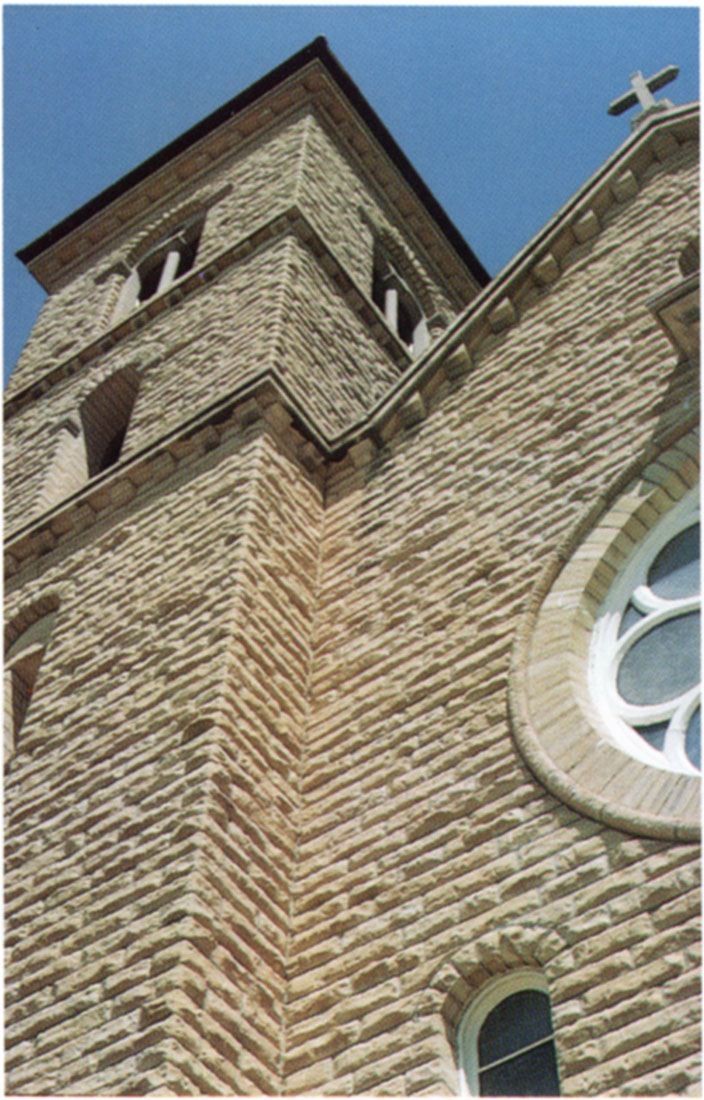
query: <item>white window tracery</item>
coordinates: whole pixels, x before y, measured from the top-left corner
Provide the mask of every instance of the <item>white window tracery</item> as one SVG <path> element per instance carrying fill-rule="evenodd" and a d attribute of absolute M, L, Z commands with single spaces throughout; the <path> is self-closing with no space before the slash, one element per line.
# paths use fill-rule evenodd
<path fill-rule="evenodd" d="M 684 774 L 700 774 L 700 538 L 698 490 L 692 489 L 649 531 L 612 587 L 595 624 L 590 650 L 589 676 L 591 697 L 615 744 L 630 756 L 652 766 Z"/>

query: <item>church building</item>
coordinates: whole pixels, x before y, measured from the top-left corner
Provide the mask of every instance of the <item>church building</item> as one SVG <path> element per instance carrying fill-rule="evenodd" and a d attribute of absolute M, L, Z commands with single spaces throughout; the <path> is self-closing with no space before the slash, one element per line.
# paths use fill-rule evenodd
<path fill-rule="evenodd" d="M 48 295 L 5 393 L 5 1090 L 14 1095 L 700 1096 L 699 823 L 698 108 L 655 97 L 671 71 L 633 80 L 633 91 L 611 106 L 635 111 L 628 138 L 493 281 L 321 37 L 122 178 L 18 253 Z"/>

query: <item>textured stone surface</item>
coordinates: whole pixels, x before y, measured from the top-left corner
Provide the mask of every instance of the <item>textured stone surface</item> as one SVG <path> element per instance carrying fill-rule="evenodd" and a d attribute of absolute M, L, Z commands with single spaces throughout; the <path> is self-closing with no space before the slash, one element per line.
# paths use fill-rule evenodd
<path fill-rule="evenodd" d="M 684 1082 L 697 1061 L 696 1019 L 698 990 L 697 847 L 630 838 L 562 808 L 533 780 L 514 749 L 505 707 L 508 665 L 516 623 L 545 557 L 558 546 L 585 507 L 650 443 L 696 391 L 696 371 L 682 369 L 645 310 L 646 288 L 677 278 L 677 256 L 687 237 L 688 201 L 677 169 L 693 163 L 686 154 L 655 175 L 651 186 L 670 210 L 679 204 L 683 221 L 651 222 L 652 191 L 634 201 L 627 218 L 615 216 L 588 252 L 575 252 L 560 280 L 531 304 L 497 347 L 475 357 L 470 379 L 439 392 L 431 413 L 381 453 L 365 477 L 341 473 L 330 484 L 317 625 L 320 655 L 312 683 L 314 702 L 306 771 L 293 947 L 297 963 L 291 978 L 286 1087 L 409 1093 L 427 1082 L 443 1093 L 452 1058 L 447 1041 L 426 1044 L 423 995 L 441 961 L 490 930 L 516 922 L 555 931 L 566 944 L 545 966 L 552 992 L 563 1093 L 661 1094 L 667 1080 Z M 346 1020 L 345 1048 L 324 1071 L 310 1034 L 326 1039 Z M 604 310 L 618 287 L 619 310 Z M 380 1035 L 365 1038 L 378 1016 Z M 691 918 L 678 902 L 689 895 Z"/>
<path fill-rule="evenodd" d="M 467 328 L 419 387 L 400 393 L 399 408 L 326 458 L 299 430 L 282 394 L 248 396 L 236 420 L 207 425 L 62 511 L 25 541 L 14 541 L 6 597 L 12 637 L 51 599 L 59 609 L 17 749 L 6 773 L 6 1067 L 8 1092 L 84 1094 L 456 1093 L 456 1032 L 464 1010 L 488 979 L 518 966 L 542 969 L 550 988 L 563 1095 L 695 1095 L 699 1040 L 699 849 L 614 829 L 563 804 L 534 777 L 514 744 L 507 703 L 511 653 L 545 561 L 634 461 L 659 473 L 661 493 L 677 493 L 676 479 L 654 461 L 696 402 L 697 370 L 676 355 L 645 303 L 679 278 L 678 259 L 696 218 L 696 149 L 676 143 L 663 162 L 639 160 L 637 192 L 598 210 L 595 235 L 576 243 L 570 228 L 550 243 L 549 281 L 496 292 L 512 311 L 507 329 L 467 310 Z M 135 363 L 143 376 L 123 452 L 127 459 L 268 364 L 297 392 L 322 434 L 359 423 L 398 382 L 398 370 L 312 250 L 295 234 L 284 232 L 53 388 L 7 421 L 8 515 L 18 527 L 31 512 L 53 454 L 53 427 L 116 367 Z M 373 236 L 357 207 L 381 224 L 391 215 L 352 153 L 309 111 L 299 111 L 171 197 L 176 212 L 202 187 L 215 196 L 203 235 L 204 258 L 216 255 L 223 234 L 240 234 L 296 197 L 354 280 L 369 292 Z M 133 226 L 49 301 L 16 374 L 24 386 L 109 313 L 120 287 L 106 269 L 157 229 L 153 219 Z M 402 223 L 383 225 L 398 234 L 440 301 L 454 296 Z"/>
<path fill-rule="evenodd" d="M 100 1088 L 141 1091 L 134 1050 L 150 1051 L 150 1067 L 169 1060 L 162 1047 L 176 1020 L 189 1027 L 188 1049 L 200 1044 L 216 1091 L 275 1090 L 293 842 L 293 811 L 308 644 L 320 498 L 252 429 L 247 438 L 232 440 L 229 453 L 201 460 L 153 493 L 138 494 L 127 517 L 114 514 L 85 540 L 74 537 L 46 562 L 40 588 L 59 591 L 58 633 L 43 666 L 31 713 L 22 732 L 24 748 L 10 764 L 7 807 L 7 1064 L 14 1092 L 51 1078 L 54 1090 L 93 1091 L 87 1079 L 111 1065 Z M 248 1068 L 239 1065 L 240 1045 L 249 1052 Z M 252 730 L 261 723 L 267 734 L 252 741 Z M 103 566 L 108 551 L 112 568 L 107 578 Z M 194 1065 L 196 1091 L 205 1087 Z M 10 620 L 16 595 L 8 592 Z M 208 1014 L 200 1013 L 207 990 Z"/>
<path fill-rule="evenodd" d="M 252 140 L 246 146 L 219 162 L 206 176 L 182 185 L 169 201 L 127 227 L 116 239 L 106 240 L 86 269 L 79 271 L 47 299 L 8 385 L 8 397 L 34 380 L 53 365 L 110 326 L 122 284 L 120 265 L 128 269 L 145 249 L 199 211 L 206 215 L 196 263 L 207 263 L 225 247 L 250 234 L 253 227 L 272 218 L 298 200 L 360 286 L 365 289 L 371 277 L 372 233 L 359 207 L 383 228 L 403 232 L 403 224 L 370 186 L 363 167 L 332 138 L 315 111 L 305 111 L 297 117 Z M 437 307 L 456 311 L 458 303 L 453 293 L 442 287 L 442 280 L 419 244 L 405 234 L 405 247 L 432 290 Z M 229 305 L 234 320 L 242 312 L 236 290 Z M 251 294 L 256 285 L 250 277 L 244 281 Z M 276 278 L 267 264 L 270 279 Z"/>

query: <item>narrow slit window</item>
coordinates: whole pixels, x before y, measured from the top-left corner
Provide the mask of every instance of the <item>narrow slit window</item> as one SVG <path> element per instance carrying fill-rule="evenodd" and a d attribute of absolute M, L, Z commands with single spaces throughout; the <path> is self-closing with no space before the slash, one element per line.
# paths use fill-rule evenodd
<path fill-rule="evenodd" d="M 88 480 L 115 464 L 121 456 L 139 385 L 139 376 L 134 368 L 130 366 L 116 372 L 97 386 L 84 400 L 76 411 L 52 427 L 53 454 L 36 501 L 36 511 L 40 514 L 81 489 Z"/>
<path fill-rule="evenodd" d="M 92 477 L 114 465 L 120 457 L 137 392 L 138 378 L 134 370 L 125 368 L 105 380 L 90 394 L 81 407 L 80 416 L 85 444 L 86 462 L 88 477 Z"/>

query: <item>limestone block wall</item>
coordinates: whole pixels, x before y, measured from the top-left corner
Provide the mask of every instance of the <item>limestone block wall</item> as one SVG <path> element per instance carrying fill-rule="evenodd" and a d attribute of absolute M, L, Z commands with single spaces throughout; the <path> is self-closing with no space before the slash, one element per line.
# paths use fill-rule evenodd
<path fill-rule="evenodd" d="M 337 435 L 342 429 L 362 420 L 399 377 L 399 368 L 379 345 L 370 330 L 345 301 L 343 296 L 311 250 L 292 235 L 288 242 L 288 269 L 286 281 L 282 281 L 275 366 L 282 377 L 300 397 L 306 407 L 314 412 L 316 421 L 331 438 Z"/>
<path fill-rule="evenodd" d="M 399 364 L 380 343 L 368 316 L 362 319 L 347 290 L 332 279 L 328 261 L 313 252 L 303 233 L 292 239 L 290 223 L 275 221 L 297 204 L 348 274 L 359 295 L 370 297 L 376 226 L 384 241 L 402 241 L 409 276 L 429 313 L 442 310 L 448 319 L 457 308 L 458 296 L 419 245 L 352 153 L 345 152 L 315 109 L 307 107 L 208 167 L 196 178 L 178 182 L 176 169 L 169 197 L 137 216 L 139 193 L 127 204 L 125 228 L 91 250 L 48 298 L 8 387 L 8 398 L 74 355 L 92 345 L 93 351 L 7 420 L 5 461 L 6 521 L 10 530 L 23 525 L 36 513 L 57 452 L 56 425 L 76 414 L 88 392 L 111 373 L 128 365 L 137 371 L 141 384 L 122 450 L 125 459 L 259 371 L 273 366 L 330 436 L 360 419 L 399 375 Z M 104 348 L 94 342 L 110 331 L 125 275 L 143 250 L 199 211 L 205 216 L 196 265 L 207 264 L 229 247 L 239 247 L 221 270 L 181 300 L 141 309 L 139 323 L 126 326 L 116 343 Z M 257 233 L 265 223 L 274 225 L 270 233 Z"/>
<path fill-rule="evenodd" d="M 410 263 L 407 274 L 417 295 L 426 287 L 434 310 L 444 310 L 450 319 L 469 298 L 466 288 L 460 289 L 449 284 L 414 237 L 414 222 L 400 217 L 388 200 L 398 195 L 399 185 L 389 172 L 386 194 L 372 184 L 358 157 L 335 136 L 335 132 L 314 115 L 307 131 L 305 155 L 301 167 L 300 190 L 301 202 L 311 220 L 341 259 L 363 291 L 371 295 L 373 249 L 375 234 L 385 231 L 401 238 Z M 438 258 L 443 254 L 438 242 Z"/>
<path fill-rule="evenodd" d="M 598 237 L 571 249 L 558 282 L 524 296 L 516 324 L 483 343 L 466 378 L 439 387 L 427 419 L 396 437 L 361 471 L 332 471 L 328 487 L 297 867 L 286 1023 L 285 1091 L 330 1094 L 456 1093 L 456 1034 L 462 1013 L 483 982 L 518 965 L 539 968 L 549 983 L 563 1095 L 697 1095 L 700 993 L 699 846 L 628 835 L 576 813 L 553 797 L 531 774 L 514 744 L 508 709 L 509 668 L 517 631 L 543 565 L 594 502 L 639 455 L 643 462 L 693 420 L 698 370 L 678 361 L 645 301 L 678 277 L 677 256 L 697 218 L 690 184 L 697 160 L 686 146 L 674 158 L 651 168 L 639 194 L 609 214 Z"/>
<path fill-rule="evenodd" d="M 7 421 L 5 461 L 6 522 L 10 531 L 27 522 L 38 510 L 42 488 L 57 459 L 57 426 L 68 416 L 77 420 L 81 403 L 100 382 L 128 364 L 139 376 L 139 388 L 121 453 L 125 460 L 264 370 L 273 368 L 329 435 L 362 418 L 398 376 L 398 368 L 304 243 L 291 234 L 276 238 L 227 269 L 219 279 L 164 312 L 69 379 L 59 383 Z"/>
<path fill-rule="evenodd" d="M 76 348 L 94 338 L 110 326 L 126 271 L 115 271 L 115 265 L 121 262 L 129 267 L 142 250 L 179 225 L 183 219 L 203 210 L 206 216 L 197 259 L 206 263 L 212 256 L 252 231 L 253 226 L 274 216 L 291 203 L 296 187 L 304 120 L 295 118 L 250 142 L 194 178 L 180 182 L 173 173 L 168 196 L 142 212 L 139 193 L 125 211 L 125 229 L 93 250 L 88 262 L 69 272 L 58 288 L 48 297 L 12 376 L 7 394 L 34 380 Z M 141 190 L 149 192 L 149 182 Z"/>
<path fill-rule="evenodd" d="M 71 378 L 59 384 L 9 420 L 6 433 L 6 521 L 11 529 L 26 522 L 54 459 L 55 437 L 51 430 L 66 416 L 76 416 L 83 400 L 99 382 L 127 364 L 135 366 L 141 380 L 121 454 L 126 459 L 232 389 L 247 377 L 272 363 L 276 326 L 262 324 L 263 316 L 276 317 L 285 268 L 285 247 L 280 243 L 231 268 L 216 283 L 159 315 L 144 329 L 138 331 Z"/>
<path fill-rule="evenodd" d="M 157 1088 L 185 1092 L 246 1093 L 279 1091 L 281 1006 L 284 995 L 290 877 L 295 835 L 295 804 L 317 555 L 320 491 L 262 435 L 261 426 L 233 432 L 227 444 L 208 455 L 194 450 L 156 491 L 149 484 L 82 533 L 63 536 L 40 570 L 24 569 L 8 587 L 8 621 L 47 596 L 59 603 L 55 626 L 15 755 L 6 772 L 6 1064 L 8 1093 L 144 1093 Z"/>
<path fill-rule="evenodd" d="M 488 979 L 519 966 L 542 970 L 550 988 L 563 1095 L 696 1095 L 700 994 L 698 848 L 613 828 L 560 802 L 530 771 L 513 738 L 510 674 L 516 641 L 544 564 L 634 463 L 643 469 L 694 424 L 698 370 L 678 358 L 646 302 L 679 280 L 678 256 L 695 232 L 697 152 L 684 144 L 554 244 L 551 281 L 529 281 L 485 323 L 466 319 L 472 366 L 462 377 L 441 365 L 416 414 L 378 421 L 349 455 L 324 462 L 270 391 L 134 469 L 14 547 L 7 592 L 10 637 L 50 605 L 57 615 L 6 782 L 7 1091 L 22 1094 L 456 1094 L 456 1030 L 467 1004 Z M 104 349 L 8 420 L 9 525 L 20 526 L 38 498 L 54 444 L 49 429 L 117 368 L 134 367 L 141 380 L 123 452 L 127 459 L 262 368 L 272 366 L 320 431 L 333 433 L 362 419 L 399 377 L 398 366 L 341 285 L 333 253 L 361 280 L 368 278 L 375 218 L 391 220 L 385 198 L 371 185 L 359 220 L 361 169 L 308 109 L 204 171 L 211 203 L 202 244 L 214 258 L 219 235 L 249 233 L 229 171 L 236 165 L 257 217 L 296 197 L 331 252 L 284 219 L 199 288 Z M 164 225 L 165 202 L 153 217 L 133 209 L 121 255 Z M 16 384 L 25 384 L 59 335 L 43 320 Z M 103 266 L 100 310 L 120 289 Z M 440 257 L 415 259 L 431 281 Z M 259 191 L 280 166 L 269 205 Z"/>
<path fill-rule="evenodd" d="M 145 180 L 120 208 L 125 227 L 103 240 L 98 232 L 101 216 L 97 216 L 91 245 L 80 250 L 78 259 L 69 267 L 44 304 L 8 386 L 8 397 L 32 383 L 52 368 L 112 327 L 122 286 L 131 267 L 149 247 L 197 214 L 205 217 L 196 263 L 200 266 L 296 204 L 306 211 L 364 294 L 371 296 L 373 232 L 360 214 L 360 206 L 380 225 L 404 237 L 416 279 L 437 308 L 453 315 L 466 298 L 443 283 L 443 274 L 413 238 L 413 225 L 406 226 L 380 194 L 363 167 L 333 139 L 310 104 L 227 154 L 207 163 L 195 177 L 180 180 L 178 163 L 171 170 L 168 193 L 161 200 L 147 202 L 154 185 Z"/>

